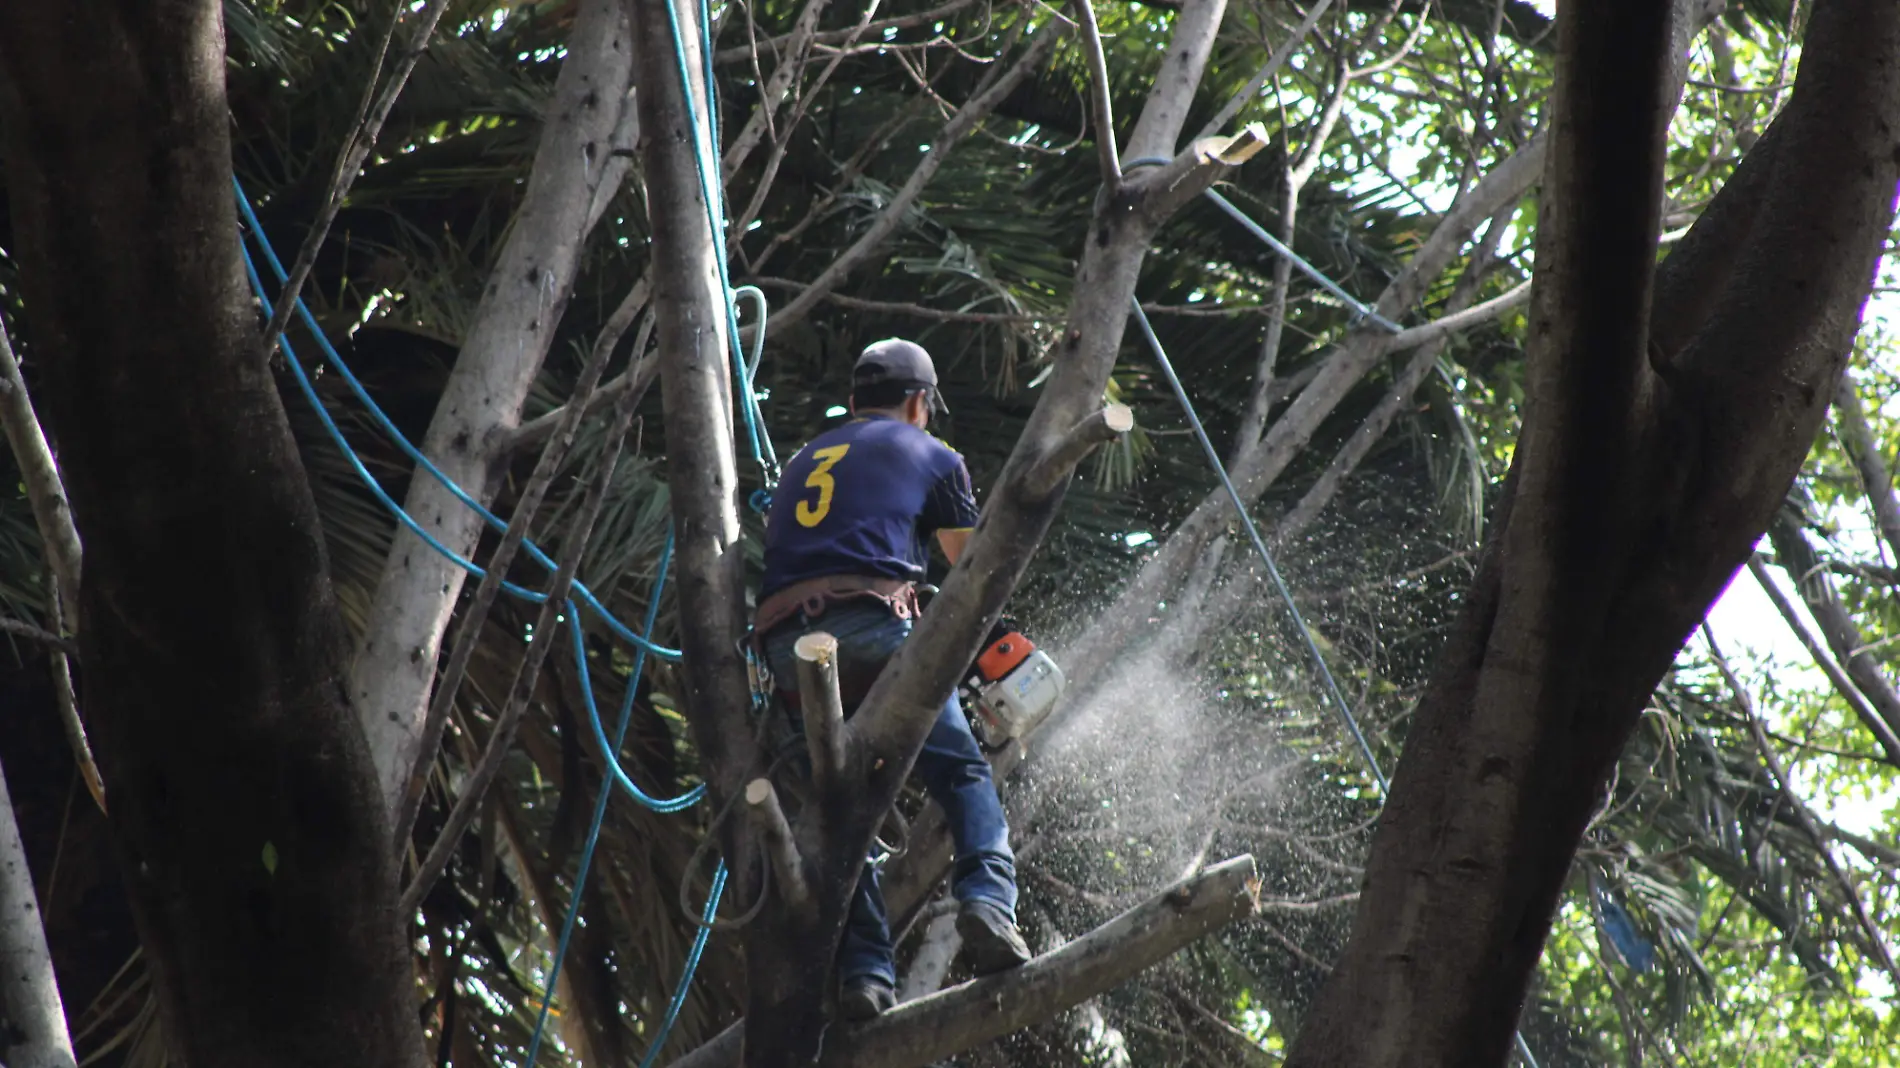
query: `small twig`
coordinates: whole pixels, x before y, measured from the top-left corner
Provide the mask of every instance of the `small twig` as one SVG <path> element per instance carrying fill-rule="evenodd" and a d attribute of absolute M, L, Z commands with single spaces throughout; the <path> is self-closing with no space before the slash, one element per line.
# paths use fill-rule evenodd
<path fill-rule="evenodd" d="M 1310 913 L 1357 902 L 1360 896 L 1358 890 L 1313 900 L 1283 900 L 1263 899 L 1258 906 L 1261 912 Z"/>
<path fill-rule="evenodd" d="M 617 401 L 625 391 L 631 390 L 637 395 L 633 403 L 637 406 L 658 370 L 657 358 L 646 350 L 654 320 L 650 317 L 642 321 L 631 349 L 628 366 L 617 376 L 601 384 L 583 404 L 583 419 Z M 570 396 L 569 400 L 545 413 L 523 423 L 507 434 L 496 453 L 507 456 L 541 443 L 561 425 L 576 398 Z M 645 304 L 649 292 L 648 277 L 643 277 L 623 300 L 597 338 L 596 345 L 606 344 L 611 349 L 617 346 L 626 326 Z"/>
<path fill-rule="evenodd" d="M 806 0 L 777 65 L 769 79 L 759 79 L 761 86 L 759 102 L 745 125 L 733 139 L 722 162 L 723 179 L 729 183 L 761 139 L 770 134 L 776 144 L 782 139 L 774 127 L 773 118 L 803 67 L 819 21 L 827 5 L 827 0 Z M 757 77 L 756 60 L 759 51 L 755 46 L 751 51 Z M 752 25 L 750 6 L 747 7 L 748 27 Z"/>
<path fill-rule="evenodd" d="M 1705 620 L 1701 626 L 1702 634 L 1720 673 L 1736 698 L 1749 725 L 1758 749 L 1774 780 L 1782 799 L 1793 813 L 1801 827 L 1821 855 L 1829 871 L 1852 907 L 1856 918 L 1879 963 L 1896 984 L 1900 984 L 1900 970 L 1858 892 L 1832 853 L 1813 816 L 1791 787 L 1786 769 L 1767 738 L 1751 698 L 1734 674 L 1716 642 Z"/>
<path fill-rule="evenodd" d="M 1309 10 L 1299 26 L 1270 55 L 1267 61 L 1242 89 L 1231 97 L 1197 135 L 1197 139 L 1217 135 L 1266 85 L 1287 61 L 1294 50 L 1313 29 L 1333 0 L 1319 0 Z"/>
<path fill-rule="evenodd" d="M 94 759 L 79 711 L 68 654 L 62 649 L 55 649 L 51 655 L 50 669 L 60 716 L 82 778 L 96 805 L 102 813 L 107 812 L 106 792 L 102 777 Z M 63 610 L 58 597 L 48 598 L 48 619 L 57 630 L 64 630 Z"/>
<path fill-rule="evenodd" d="M 918 13 L 881 20 L 850 28 L 818 33 L 813 39 L 815 45 L 827 45 L 850 40 L 863 33 L 880 33 L 889 29 L 902 29 L 937 22 L 974 5 L 977 0 L 954 0 L 950 3 Z M 748 44 L 718 51 L 714 55 L 714 63 L 749 62 L 754 48 Z M 760 42 L 758 47 L 778 50 L 790 42 L 795 35 L 795 31 Z"/>
<path fill-rule="evenodd" d="M 22 638 L 48 645 L 55 651 L 71 656 L 77 656 L 77 646 L 71 640 L 24 621 L 0 618 L 0 633 Z"/>
<path fill-rule="evenodd" d="M 1093 121 L 1096 128 L 1095 139 L 1099 164 L 1105 185 L 1112 190 L 1120 187 L 1122 174 L 1116 139 L 1112 106 L 1111 86 L 1097 20 L 1092 8 L 1093 0 L 1075 0 L 1074 5 L 1083 33 L 1082 42 L 1090 73 L 1090 94 L 1093 106 Z"/>
<path fill-rule="evenodd" d="M 459 841 L 475 817 L 511 746 L 521 717 L 533 693 L 546 657 L 560 636 L 559 618 L 567 610 L 567 595 L 600 514 L 633 417 L 629 393 L 615 407 L 607 437 L 606 448 L 567 537 L 568 551 L 547 589 L 528 651 L 517 673 L 505 707 L 495 723 L 486 748 L 466 782 L 441 831 L 399 902 L 398 916 L 410 916 L 445 869 Z"/>
<path fill-rule="evenodd" d="M 276 348 L 318 253 L 349 189 L 362 168 L 391 109 L 425 50 L 436 26 L 448 6 L 447 0 L 430 0 L 381 93 L 377 93 L 377 81 L 386 54 L 407 3 L 400 0 L 392 9 L 351 134 L 343 146 L 324 202 L 293 263 L 265 331 L 263 357 L 267 359 Z"/>
<path fill-rule="evenodd" d="M 502 540 L 486 563 L 482 579 L 465 612 L 445 673 L 436 687 L 424 721 L 415 758 L 401 796 L 397 800 L 392 847 L 398 857 L 405 851 L 446 726 L 449 710 L 457 696 L 494 601 L 544 499 L 567 458 L 606 365 L 631 316 L 638 313 L 630 294 L 598 337 L 572 393 L 519 496 Z"/>
<path fill-rule="evenodd" d="M 940 167 L 968 131 L 985 118 L 1044 61 L 1063 35 L 1056 27 L 1046 27 L 1016 61 L 1006 68 L 999 62 L 980 81 L 974 94 L 941 130 L 906 182 L 889 200 L 878 217 L 850 247 L 836 257 L 809 287 L 764 324 L 768 336 L 802 320 L 814 306 L 877 250 L 895 232 Z"/>
<path fill-rule="evenodd" d="M 1829 679 L 1838 694 L 1873 736 L 1889 764 L 1900 767 L 1900 738 L 1870 704 L 1861 690 L 1807 628 L 1791 602 L 1774 582 L 1759 554 L 1755 554 L 1749 559 L 1748 568 L 1784 620 L 1817 665 Z"/>

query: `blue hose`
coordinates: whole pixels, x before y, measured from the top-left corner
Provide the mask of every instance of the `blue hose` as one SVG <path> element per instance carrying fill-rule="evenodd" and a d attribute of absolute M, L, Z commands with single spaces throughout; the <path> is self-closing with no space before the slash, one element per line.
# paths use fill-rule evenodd
<path fill-rule="evenodd" d="M 341 358 L 300 297 L 296 302 L 297 314 L 316 341 L 326 360 L 340 375 L 377 425 L 402 453 L 498 531 L 505 531 L 508 525 L 446 475 L 401 432 Z M 365 483 L 399 522 L 425 542 L 429 547 L 474 576 L 481 577 L 485 572 L 425 530 L 383 491 L 358 458 L 317 395 L 305 369 L 293 355 L 287 337 L 279 337 L 294 377 L 329 433 Z M 576 580 L 572 588 L 581 601 L 596 612 L 617 636 L 668 661 L 680 660 L 680 650 L 655 645 L 617 620 L 585 585 Z M 261 226 L 239 181 L 232 177 L 245 226 L 281 285 L 288 276 Z M 552 571 L 557 564 L 532 541 L 524 538 L 521 545 L 533 561 Z M 260 301 L 269 303 L 248 250 L 244 251 L 248 275 Z M 504 581 L 503 590 L 533 603 L 545 601 L 544 595 Z"/>

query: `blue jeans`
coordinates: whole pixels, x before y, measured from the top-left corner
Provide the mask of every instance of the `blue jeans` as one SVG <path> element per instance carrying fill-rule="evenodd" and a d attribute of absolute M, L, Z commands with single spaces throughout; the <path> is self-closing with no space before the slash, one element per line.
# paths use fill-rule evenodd
<path fill-rule="evenodd" d="M 991 767 L 978 746 L 954 692 L 945 703 L 914 764 L 914 772 L 943 811 L 956 848 L 951 891 L 960 902 L 981 901 L 998 906 L 1013 919 L 1017 893 L 1014 858 L 1009 844 L 1006 818 L 992 778 Z M 912 631 L 911 621 L 898 618 L 876 600 L 838 603 L 816 619 L 799 615 L 766 636 L 765 654 L 779 686 L 789 691 L 797 688 L 793 643 L 806 632 L 821 629 L 838 639 L 841 667 L 852 663 L 881 669 Z M 854 893 L 839 954 L 839 973 L 844 981 L 875 976 L 895 985 L 894 951 L 876 868 L 867 863 Z"/>

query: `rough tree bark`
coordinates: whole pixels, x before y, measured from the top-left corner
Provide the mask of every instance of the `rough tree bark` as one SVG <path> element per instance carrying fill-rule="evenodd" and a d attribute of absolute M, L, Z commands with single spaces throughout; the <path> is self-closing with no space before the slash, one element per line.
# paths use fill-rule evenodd
<path fill-rule="evenodd" d="M 613 151 L 631 77 L 631 53 L 624 0 L 583 0 L 543 126 L 530 179 L 421 447 L 444 473 L 481 501 L 493 500 L 498 463 L 509 455 L 508 440 L 565 308 L 599 195 L 622 179 L 628 162 Z M 394 809 L 415 763 L 442 640 L 466 574 L 407 530 L 399 528 L 373 601 L 372 612 L 352 669 L 350 690 L 372 746 L 385 803 Z M 472 553 L 484 526 L 482 519 L 432 478 L 417 472 L 403 506 L 422 526 L 465 557 Z"/>
<path fill-rule="evenodd" d="M 16 252 L 30 324 L 22 344 L 49 352 L 44 394 L 76 520 L 85 540 L 81 639 L 92 740 L 114 797 L 110 821 L 172 1048 L 195 1068 L 356 1065 L 414 1068 L 422 1059 L 408 956 L 393 909 L 397 882 L 372 760 L 343 684 L 349 641 L 331 591 L 318 515 L 273 380 L 258 354 L 260 326 L 241 269 L 231 181 L 221 8 L 214 0 L 173 0 L 137 5 L 76 2 L 0 7 L 0 121 L 4 121 Z"/>
<path fill-rule="evenodd" d="M 1372 850 L 1351 942 L 1316 1004 L 1288 1062 L 1301 1068 L 1502 1063 L 1578 839 L 1617 755 L 1655 683 L 1773 515 L 1814 439 L 1848 353 L 1891 216 L 1900 160 L 1900 9 L 1882 0 L 1819 0 L 1789 105 L 1663 270 L 1650 323 L 1668 25 L 1657 4 L 1622 1 L 1561 5 L 1552 151 L 1541 217 L 1525 419 L 1510 481 L 1467 607 L 1418 710 Z"/>

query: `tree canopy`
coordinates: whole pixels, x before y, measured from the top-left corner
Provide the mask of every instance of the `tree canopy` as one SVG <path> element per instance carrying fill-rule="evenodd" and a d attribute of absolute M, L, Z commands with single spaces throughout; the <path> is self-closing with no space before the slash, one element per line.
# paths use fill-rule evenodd
<path fill-rule="evenodd" d="M 1220 191 L 1329 278 L 1410 332 L 1474 309 L 1456 329 L 1381 350 L 1359 340 L 1360 315 L 1198 197 L 1160 229 L 1136 292 L 1274 547 L 1309 631 L 1389 770 L 1463 602 L 1518 442 L 1554 26 L 1540 4 L 1232 2 L 1184 129 L 1263 124 L 1268 147 L 1224 177 Z M 1896 790 L 1900 725 L 1900 521 L 1891 474 L 1900 445 L 1900 364 L 1886 320 L 1895 281 L 1885 261 L 1841 398 L 1757 558 L 1653 695 L 1576 857 L 1520 1030 L 1541 1064 L 1895 1064 Z M 1346 941 L 1380 797 L 1139 334 L 1123 341 L 1106 396 L 1135 410 L 1137 430 L 1086 462 L 1010 607 L 1037 640 L 1079 668 L 1070 700 L 1005 786 L 1024 878 L 1024 925 L 1039 951 L 1070 941 L 1178 876 L 1242 851 L 1258 859 L 1260 912 L 1060 1018 L 954 1058 L 956 1065 L 1277 1065 Z M 755 393 L 781 456 L 840 418 L 852 356 L 878 337 L 910 336 L 936 355 L 952 414 L 937 431 L 966 456 L 979 489 L 995 484 L 1051 372 L 1099 188 L 1087 47 L 1052 6 L 959 0 L 853 7 L 763 0 L 710 6 L 733 284 L 757 285 L 772 301 Z M 305 293 L 323 331 L 406 435 L 423 440 L 510 235 L 583 4 L 455 0 L 321 243 Z M 602 778 L 573 655 L 548 656 L 492 795 L 407 928 L 425 1034 L 438 1064 L 522 1066 Z M 608 447 L 605 410 L 584 420 L 530 528 L 626 621 L 647 610 L 670 520 L 662 405 L 649 346 L 652 224 L 640 181 L 610 189 L 491 489 L 504 517 L 519 505 L 547 432 L 598 344 L 612 349 L 604 380 L 638 404 L 591 537 L 572 533 Z M 16 639 L 6 674 L 21 726 L 0 741 L 80 1059 L 143 1068 L 167 1063 L 160 1012 L 101 814 L 89 805 L 56 716 L 43 645 Z M 684 966 L 710 879 L 711 812 L 664 815 L 611 804 L 537 1064 L 625 1064 L 646 1056 Z M 268 235 L 288 255 L 320 213 L 393 12 L 358 0 L 224 0 L 232 164 Z M 1701 3 L 1664 171 L 1664 248 L 1692 226 L 1788 101 L 1812 5 L 1780 0 Z M 337 602 L 358 638 L 370 624 L 397 528 L 292 389 L 279 354 L 273 366 L 315 499 Z M 505 706 L 535 632 L 536 606 L 505 598 L 449 627 L 480 630 L 413 833 L 418 857 L 432 846 Z M 599 708 L 638 692 L 622 761 L 645 789 L 670 797 L 703 781 L 676 666 L 650 660 L 635 680 L 631 650 L 587 618 L 585 651 Z M 1111 105 L 1125 146 L 1180 10 L 1157 0 L 1097 6 Z M 0 611 L 48 627 L 56 598 L 25 487 L 0 497 Z M 738 937 L 716 930 L 659 1064 L 713 1039 L 745 1005 Z M 417 474 L 326 367 L 317 388 L 373 475 L 399 501 Z M 0 310 L 31 384 L 62 354 L 41 343 L 0 222 Z M 915 959 L 945 912 L 924 898 L 906 905 L 908 992 L 946 980 Z M 677 645 L 680 604 L 660 602 L 658 640 Z M 1358 372 L 1331 386 L 1340 351 L 1356 344 Z M 547 572 L 517 560 L 509 576 L 537 587 Z M 1029 55 L 1019 84 L 984 95 Z M 922 796 L 902 802 L 922 840 Z"/>

